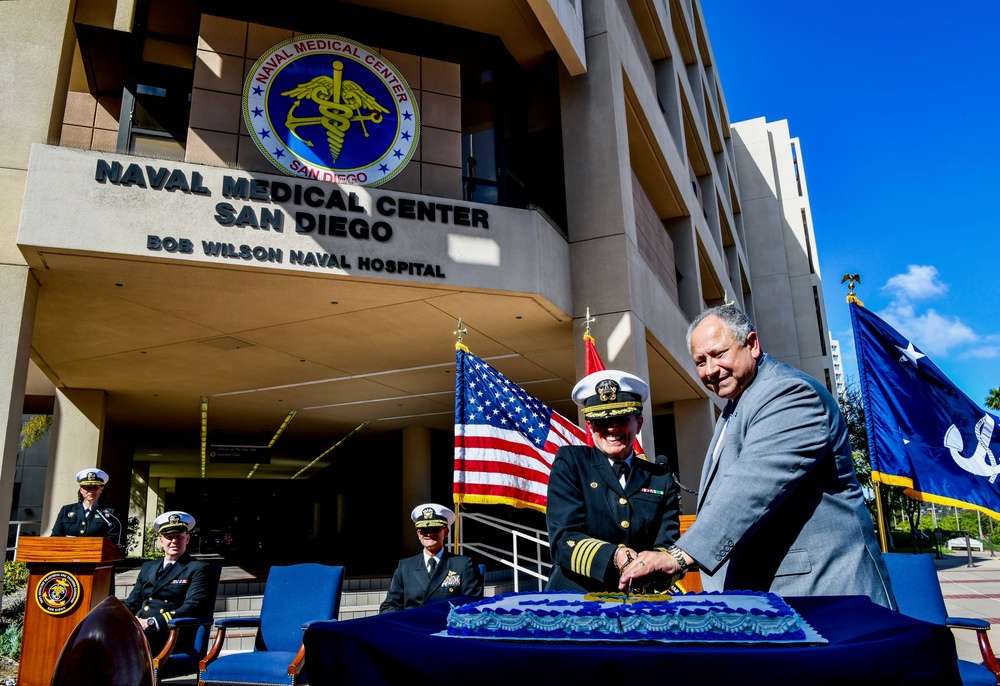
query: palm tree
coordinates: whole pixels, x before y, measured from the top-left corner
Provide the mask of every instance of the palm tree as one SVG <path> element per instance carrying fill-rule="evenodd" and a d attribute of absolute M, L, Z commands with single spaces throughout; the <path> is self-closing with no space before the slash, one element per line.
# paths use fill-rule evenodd
<path fill-rule="evenodd" d="M 994 410 L 1000 410 L 1000 387 L 997 387 L 990 390 L 985 402 L 987 407 Z"/>

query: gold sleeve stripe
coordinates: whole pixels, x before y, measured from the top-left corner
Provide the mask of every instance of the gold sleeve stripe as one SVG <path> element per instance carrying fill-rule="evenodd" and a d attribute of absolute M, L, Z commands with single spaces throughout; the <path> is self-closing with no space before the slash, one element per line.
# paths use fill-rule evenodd
<path fill-rule="evenodd" d="M 172 613 L 163 613 L 164 620 L 168 622 L 173 618 Z"/>
<path fill-rule="evenodd" d="M 571 556 L 571 570 L 575 573 L 587 576 L 592 576 L 592 567 L 594 558 L 602 546 L 609 545 L 605 542 L 597 539 L 584 539 L 578 540 Z"/>

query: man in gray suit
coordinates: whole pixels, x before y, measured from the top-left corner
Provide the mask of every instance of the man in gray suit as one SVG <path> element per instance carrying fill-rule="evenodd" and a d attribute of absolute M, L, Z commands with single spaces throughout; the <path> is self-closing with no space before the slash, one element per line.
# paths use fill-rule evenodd
<path fill-rule="evenodd" d="M 704 590 L 742 590 L 771 591 L 781 595 L 866 595 L 881 606 L 895 607 L 895 600 L 860 487 L 854 473 L 847 426 L 836 401 L 815 379 L 764 354 L 749 318 L 732 305 L 707 309 L 691 323 L 687 339 L 701 382 L 727 403 L 716 427 L 702 473 L 696 520 L 667 552 L 644 551 L 622 576 L 621 585 L 656 570 L 669 574 L 700 568 Z"/>

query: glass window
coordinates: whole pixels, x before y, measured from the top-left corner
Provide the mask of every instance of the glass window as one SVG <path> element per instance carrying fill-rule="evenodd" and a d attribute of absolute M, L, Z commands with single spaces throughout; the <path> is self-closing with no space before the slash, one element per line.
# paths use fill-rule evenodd
<path fill-rule="evenodd" d="M 494 128 L 485 128 L 479 131 L 464 135 L 462 139 L 464 195 L 466 200 L 488 204 L 497 204 L 498 198 L 497 169 Z"/>
<path fill-rule="evenodd" d="M 134 97 L 134 106 L 132 114 L 132 132 L 161 132 L 179 140 L 186 139 L 190 110 L 190 97 L 194 71 L 152 63 L 144 62 L 138 67 Z"/>

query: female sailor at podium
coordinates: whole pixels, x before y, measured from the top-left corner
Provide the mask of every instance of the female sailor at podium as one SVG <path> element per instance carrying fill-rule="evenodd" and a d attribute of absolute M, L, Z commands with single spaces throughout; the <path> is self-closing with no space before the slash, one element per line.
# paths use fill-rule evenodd
<path fill-rule="evenodd" d="M 97 468 L 88 468 L 80 471 L 75 477 L 79 485 L 78 496 L 78 503 L 62 506 L 51 533 L 52 536 L 107 536 L 120 547 L 122 528 L 120 521 L 115 517 L 113 509 L 104 505 L 103 490 L 109 478 L 107 473 Z"/>

